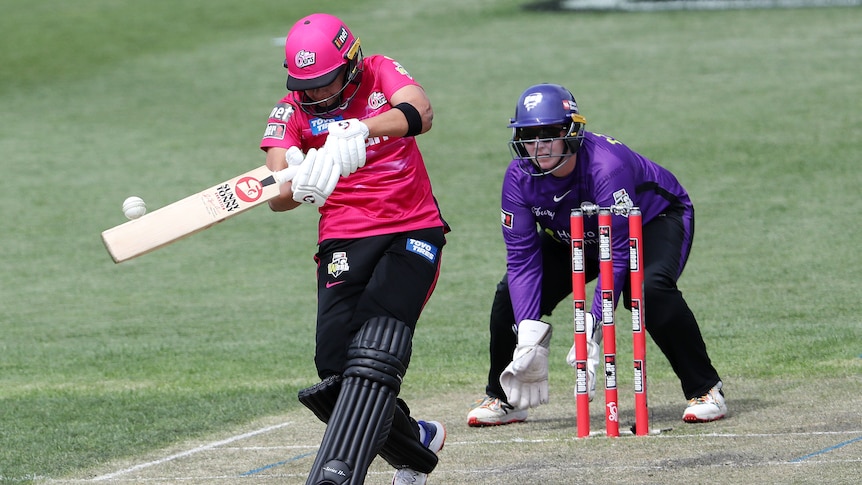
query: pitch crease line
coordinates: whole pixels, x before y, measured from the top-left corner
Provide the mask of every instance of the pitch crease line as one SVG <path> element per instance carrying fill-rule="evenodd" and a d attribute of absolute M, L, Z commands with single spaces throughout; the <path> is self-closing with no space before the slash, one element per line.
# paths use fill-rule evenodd
<path fill-rule="evenodd" d="M 263 466 L 256 469 L 245 472 L 240 474 L 240 476 L 249 476 L 253 475 L 258 474 L 269 469 L 281 466 L 290 463 L 297 461 L 310 456 L 314 456 L 317 452 L 317 450 L 295 456 L 289 459 Z"/>
<path fill-rule="evenodd" d="M 780 437 L 793 436 L 816 436 L 839 435 L 857 434 L 862 433 L 862 430 L 846 430 L 844 431 L 823 431 L 801 432 L 779 433 L 716 433 L 694 434 L 678 434 L 674 435 L 672 431 L 663 432 L 659 434 L 650 435 L 651 438 L 660 439 L 686 439 L 706 437 L 735 439 L 740 438 Z M 529 443 L 574 442 L 581 441 L 583 438 L 571 437 L 549 438 L 541 438 L 529 439 L 518 437 L 514 437 L 506 439 L 446 441 L 446 445 L 451 446 L 492 445 L 496 444 L 515 443 Z M 849 444 L 862 438 L 851 439 L 851 440 L 841 445 Z M 604 435 L 603 429 L 599 434 Z"/>
<path fill-rule="evenodd" d="M 851 444 L 857 442 L 862 441 L 862 436 L 856 438 L 845 441 L 834 445 L 800 457 L 789 461 L 792 463 L 799 463 L 810 458 L 832 451 Z"/>
<path fill-rule="evenodd" d="M 270 426 L 215 442 L 204 445 L 156 460 L 149 462 L 140 464 L 121 470 L 93 478 L 92 481 L 102 481 L 111 479 L 135 471 L 152 466 L 157 465 L 188 456 L 227 444 L 278 429 L 292 424 L 291 421 L 279 424 Z"/>

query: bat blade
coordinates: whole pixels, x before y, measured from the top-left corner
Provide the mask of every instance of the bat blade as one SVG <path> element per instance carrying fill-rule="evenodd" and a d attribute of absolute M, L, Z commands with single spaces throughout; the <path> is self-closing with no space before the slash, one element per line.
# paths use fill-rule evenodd
<path fill-rule="evenodd" d="M 274 174 L 266 166 L 262 166 L 154 211 L 136 219 L 103 231 L 101 235 L 104 245 L 115 263 L 120 263 L 150 252 L 201 231 L 270 200 L 279 194 L 279 184 L 275 180 Z"/>

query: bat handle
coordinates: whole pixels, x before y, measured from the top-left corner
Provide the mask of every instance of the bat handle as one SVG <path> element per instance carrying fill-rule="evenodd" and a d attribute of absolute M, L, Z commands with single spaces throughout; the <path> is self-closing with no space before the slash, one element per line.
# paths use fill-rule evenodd
<path fill-rule="evenodd" d="M 292 166 L 294 167 L 289 167 L 276 172 L 273 174 L 275 179 L 277 183 L 282 184 L 286 182 L 291 180 L 297 173 L 300 167 L 296 166 Z"/>

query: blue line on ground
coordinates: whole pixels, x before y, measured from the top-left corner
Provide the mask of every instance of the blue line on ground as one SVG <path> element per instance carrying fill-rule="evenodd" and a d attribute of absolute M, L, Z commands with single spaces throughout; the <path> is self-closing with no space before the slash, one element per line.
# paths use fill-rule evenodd
<path fill-rule="evenodd" d="M 816 456 L 829 452 L 847 445 L 851 444 L 855 442 L 862 441 L 862 436 L 856 438 L 842 442 L 837 444 L 823 449 L 803 456 L 795 459 L 791 460 L 791 463 L 797 463 Z"/>
<path fill-rule="evenodd" d="M 284 465 L 291 462 L 297 461 L 312 455 L 316 454 L 316 451 L 307 453 L 298 455 L 287 460 L 271 464 L 252 470 L 245 472 L 240 474 L 240 476 L 248 476 L 256 474 L 275 467 Z"/>

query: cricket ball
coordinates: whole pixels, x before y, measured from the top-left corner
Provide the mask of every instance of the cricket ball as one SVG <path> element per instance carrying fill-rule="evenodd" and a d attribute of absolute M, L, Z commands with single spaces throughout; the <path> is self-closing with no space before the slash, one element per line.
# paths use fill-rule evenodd
<path fill-rule="evenodd" d="M 122 209 L 125 216 L 131 220 L 137 219 L 145 214 L 147 209 L 144 201 L 140 197 L 134 196 L 126 198 L 123 204 Z"/>

